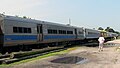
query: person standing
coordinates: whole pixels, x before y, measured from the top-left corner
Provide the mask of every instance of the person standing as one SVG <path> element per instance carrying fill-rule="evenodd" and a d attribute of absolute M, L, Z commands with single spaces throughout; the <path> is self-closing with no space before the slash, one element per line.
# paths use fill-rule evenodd
<path fill-rule="evenodd" d="M 105 39 L 104 39 L 103 35 L 101 35 L 98 40 L 99 42 L 99 52 L 102 51 L 103 51 L 103 47 Z"/>
<path fill-rule="evenodd" d="M 116 40 L 116 36 L 114 36 L 114 40 Z"/>

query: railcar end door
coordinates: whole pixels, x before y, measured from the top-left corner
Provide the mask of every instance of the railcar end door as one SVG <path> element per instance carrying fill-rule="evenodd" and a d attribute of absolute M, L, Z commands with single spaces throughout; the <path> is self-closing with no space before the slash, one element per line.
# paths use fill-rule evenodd
<path fill-rule="evenodd" d="M 38 38 L 37 36 L 38 40 L 39 41 L 43 41 L 43 33 L 42 26 L 43 25 L 39 24 L 37 26 L 37 32 Z"/>
<path fill-rule="evenodd" d="M 74 38 L 77 38 L 77 29 L 75 29 L 75 33 L 76 37 Z"/>

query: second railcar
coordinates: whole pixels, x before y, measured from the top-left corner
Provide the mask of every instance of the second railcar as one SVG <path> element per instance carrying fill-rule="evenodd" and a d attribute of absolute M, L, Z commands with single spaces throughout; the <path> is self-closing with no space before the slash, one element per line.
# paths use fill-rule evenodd
<path fill-rule="evenodd" d="M 92 29 L 85 28 L 85 35 L 86 39 L 98 39 L 100 35 L 100 31 Z"/>

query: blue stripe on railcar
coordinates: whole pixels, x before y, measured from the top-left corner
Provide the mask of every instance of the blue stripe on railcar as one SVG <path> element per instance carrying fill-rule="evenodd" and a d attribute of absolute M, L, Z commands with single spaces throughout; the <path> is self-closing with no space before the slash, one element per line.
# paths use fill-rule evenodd
<path fill-rule="evenodd" d="M 5 41 L 9 41 L 22 40 L 37 40 L 37 35 L 5 35 L 4 38 Z"/>
<path fill-rule="evenodd" d="M 73 35 L 44 35 L 44 40 L 53 39 L 71 39 L 76 37 Z"/>

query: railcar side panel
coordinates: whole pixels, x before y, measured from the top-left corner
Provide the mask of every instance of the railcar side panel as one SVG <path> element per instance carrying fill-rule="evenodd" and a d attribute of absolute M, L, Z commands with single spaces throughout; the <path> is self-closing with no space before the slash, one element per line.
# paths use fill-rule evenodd
<path fill-rule="evenodd" d="M 100 32 L 96 30 L 92 29 L 87 29 L 86 27 L 85 32 L 86 39 L 93 39 L 91 38 L 95 39 L 93 38 L 99 38 L 100 34 Z"/>
<path fill-rule="evenodd" d="M 75 36 L 74 29 L 73 27 L 67 27 L 59 25 L 47 24 L 45 24 L 43 30 L 44 30 L 43 37 L 43 42 L 45 41 L 49 41 L 48 42 L 50 41 L 53 42 L 57 41 L 56 42 L 63 41 L 67 40 L 65 41 L 69 40 L 73 40 L 74 39 L 75 41 L 76 34 Z M 72 32 L 71 34 L 69 33 Z"/>
<path fill-rule="evenodd" d="M 31 44 L 36 43 L 37 39 L 37 29 L 36 31 L 37 27 L 36 29 L 36 24 L 23 21 L 15 20 L 5 19 L 4 22 L 4 29 L 5 27 L 4 32 L 4 46 L 19 45 L 27 44 Z"/>

